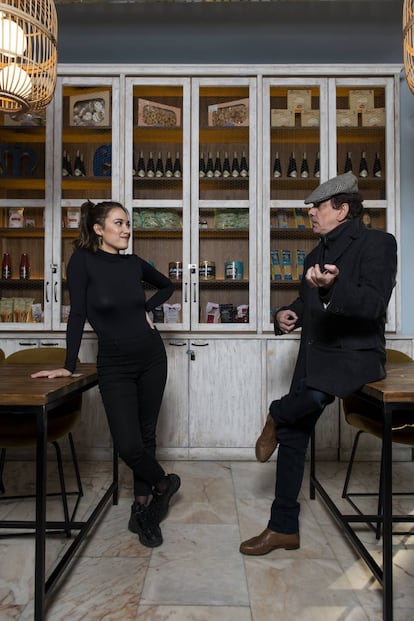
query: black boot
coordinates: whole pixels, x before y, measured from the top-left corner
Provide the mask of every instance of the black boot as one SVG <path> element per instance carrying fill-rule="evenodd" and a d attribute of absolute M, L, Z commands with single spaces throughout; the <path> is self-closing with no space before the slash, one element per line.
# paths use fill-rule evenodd
<path fill-rule="evenodd" d="M 149 507 L 158 523 L 159 523 L 167 516 L 170 501 L 173 494 L 177 492 L 180 487 L 181 483 L 180 477 L 175 474 L 167 474 L 161 481 L 159 490 L 154 489 L 153 493 L 153 497 L 150 503 Z"/>
<path fill-rule="evenodd" d="M 162 534 L 158 523 L 149 507 L 135 501 L 131 507 L 131 514 L 128 527 L 131 532 L 138 534 L 139 541 L 143 545 L 151 548 L 160 546 L 163 542 Z"/>

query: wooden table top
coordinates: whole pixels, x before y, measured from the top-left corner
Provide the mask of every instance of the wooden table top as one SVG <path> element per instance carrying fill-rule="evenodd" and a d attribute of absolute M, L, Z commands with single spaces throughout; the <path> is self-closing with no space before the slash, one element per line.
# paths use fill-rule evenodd
<path fill-rule="evenodd" d="M 75 375 L 53 379 L 45 378 L 30 378 L 31 374 L 39 370 L 56 368 L 56 364 L 34 363 L 13 363 L 1 362 L 0 367 L 0 407 L 7 405 L 27 406 L 46 405 L 80 388 L 87 388 L 97 384 L 96 364 L 77 364 Z"/>
<path fill-rule="evenodd" d="M 414 361 L 411 362 L 387 363 L 387 377 L 381 380 L 367 384 L 361 389 L 362 393 L 369 395 L 385 403 L 407 403 L 414 402 Z"/>

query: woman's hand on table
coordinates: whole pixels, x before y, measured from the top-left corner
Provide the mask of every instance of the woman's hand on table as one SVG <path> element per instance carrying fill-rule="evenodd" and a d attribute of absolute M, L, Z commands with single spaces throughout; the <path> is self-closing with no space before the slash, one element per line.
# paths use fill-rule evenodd
<path fill-rule="evenodd" d="M 72 373 L 68 370 L 64 368 L 57 368 L 59 369 L 48 370 L 44 370 L 31 374 L 32 379 L 33 378 L 47 378 L 52 379 L 60 377 L 68 377 L 72 375 Z"/>

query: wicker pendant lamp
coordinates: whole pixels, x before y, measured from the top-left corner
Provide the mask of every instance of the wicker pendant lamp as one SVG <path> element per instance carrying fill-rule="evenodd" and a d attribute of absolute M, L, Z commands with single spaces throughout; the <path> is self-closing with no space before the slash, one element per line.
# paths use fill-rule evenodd
<path fill-rule="evenodd" d="M 0 0 L 0 111 L 9 113 L 35 111 L 44 109 L 53 97 L 56 83 L 57 61 L 57 15 L 53 0 Z"/>
<path fill-rule="evenodd" d="M 404 59 L 404 68 L 408 85 L 412 93 L 414 94 L 414 0 L 404 0 L 403 11 L 403 37 Z"/>

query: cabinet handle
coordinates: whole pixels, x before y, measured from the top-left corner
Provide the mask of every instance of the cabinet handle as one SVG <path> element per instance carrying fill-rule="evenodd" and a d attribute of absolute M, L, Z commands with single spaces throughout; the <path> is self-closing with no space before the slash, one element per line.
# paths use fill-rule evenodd
<path fill-rule="evenodd" d="M 191 345 L 197 347 L 205 347 L 209 345 L 209 343 L 208 342 L 202 343 L 200 343 L 192 342 Z"/>
<path fill-rule="evenodd" d="M 37 346 L 37 342 L 20 342 L 19 340 L 19 346 L 23 346 L 27 347 L 28 346 L 33 347 Z"/>
<path fill-rule="evenodd" d="M 184 284 L 184 301 L 186 304 L 188 300 L 187 297 L 188 284 L 186 281 Z"/>
<path fill-rule="evenodd" d="M 57 295 L 58 289 L 58 284 L 56 281 L 54 284 L 54 300 L 56 304 L 58 301 Z"/>
<path fill-rule="evenodd" d="M 186 345 L 186 342 L 177 342 L 169 341 L 168 344 L 172 346 L 174 346 L 181 347 Z"/>
<path fill-rule="evenodd" d="M 48 280 L 46 283 L 45 292 L 45 296 L 47 304 L 48 303 L 50 302 L 49 295 L 49 286 L 50 284 Z"/>
<path fill-rule="evenodd" d="M 194 303 L 197 302 L 197 283 L 194 283 L 193 286 L 193 301 Z"/>
<path fill-rule="evenodd" d="M 55 347 L 59 346 L 59 343 L 57 342 L 41 342 L 40 345 L 44 347 Z"/>

